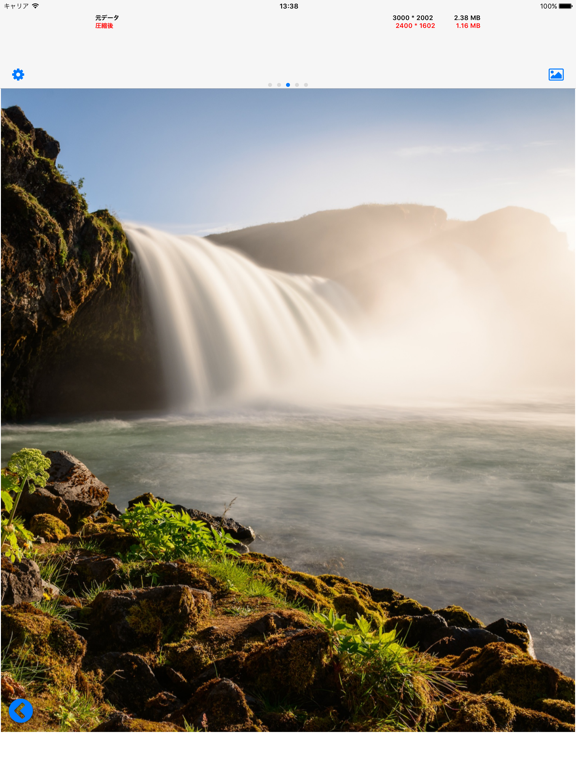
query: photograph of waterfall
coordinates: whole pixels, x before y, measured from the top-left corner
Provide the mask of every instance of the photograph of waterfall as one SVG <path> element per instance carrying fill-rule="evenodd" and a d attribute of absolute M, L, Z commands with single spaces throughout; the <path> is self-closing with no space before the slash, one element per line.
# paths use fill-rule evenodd
<path fill-rule="evenodd" d="M 365 615 L 373 631 L 395 632 L 420 653 L 430 653 L 473 676 L 465 696 L 502 696 L 510 710 L 503 726 L 492 711 L 489 730 L 564 730 L 574 668 L 574 90 L 297 90 L 2 90 L 2 461 L 3 477 L 25 482 L 7 463 L 22 448 L 37 449 L 53 461 L 50 478 L 32 494 L 11 489 L 3 520 L 15 500 L 40 565 L 69 546 L 109 563 L 95 594 L 81 593 L 99 580 L 68 560 L 57 561 L 73 575 L 57 587 L 66 612 L 76 613 L 85 654 L 73 670 L 90 694 L 112 677 L 112 651 L 140 655 L 156 681 L 139 704 L 115 686 L 103 697 L 117 709 L 113 728 L 107 710 L 91 725 L 114 731 L 119 716 L 170 725 L 210 730 L 211 710 L 191 704 L 216 673 L 239 692 L 247 719 L 214 730 L 468 730 L 416 705 L 391 725 L 392 712 L 368 715 L 349 702 L 350 683 L 324 697 L 303 686 L 275 701 L 282 682 L 252 684 L 267 643 L 289 644 L 335 610 L 352 626 Z M 203 575 L 165 576 L 183 566 L 173 543 L 134 556 L 144 523 L 125 523 L 139 502 L 162 515 L 162 502 L 235 538 L 234 566 L 269 591 L 251 592 L 212 565 Z M 89 622 L 110 622 L 104 595 L 175 588 L 209 592 L 213 612 L 186 633 L 165 632 L 159 640 L 111 646 Z M 520 683 L 482 676 L 472 664 L 491 651 L 505 668 L 539 664 L 534 679 L 554 679 L 553 689 L 518 695 Z M 80 512 L 80 490 L 66 498 L 54 455 L 93 484 Z M 309 678 L 319 681 L 336 652 L 323 650 Z M 229 518 L 252 531 L 241 539 Z M 119 545 L 105 543 L 124 524 Z"/>

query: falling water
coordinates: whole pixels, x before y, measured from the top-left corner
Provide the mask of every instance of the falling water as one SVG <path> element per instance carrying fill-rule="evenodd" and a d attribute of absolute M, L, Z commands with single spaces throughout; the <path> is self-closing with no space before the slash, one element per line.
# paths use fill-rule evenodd
<path fill-rule="evenodd" d="M 128 238 L 141 268 L 160 342 L 165 374 L 172 407 L 184 412 L 223 397 L 241 398 L 269 393 L 274 386 L 353 345 L 355 337 L 354 327 L 360 320 L 360 312 L 351 296 L 338 284 L 325 278 L 288 274 L 261 268 L 239 253 L 196 237 L 176 237 L 148 228 L 126 228 Z"/>

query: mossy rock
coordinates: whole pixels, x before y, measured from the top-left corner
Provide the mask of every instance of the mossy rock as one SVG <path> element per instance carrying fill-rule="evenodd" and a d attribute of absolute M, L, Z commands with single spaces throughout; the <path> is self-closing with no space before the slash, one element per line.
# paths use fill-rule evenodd
<path fill-rule="evenodd" d="M 527 708 L 515 707 L 516 711 L 513 728 L 514 732 L 574 732 L 574 725 L 564 722 L 549 714 Z"/>
<path fill-rule="evenodd" d="M 349 621 L 354 621 L 357 615 L 362 615 L 372 620 L 378 627 L 386 616 L 385 607 L 372 599 L 367 585 L 352 582 L 346 578 L 328 574 L 317 576 L 291 570 L 278 559 L 259 553 L 251 552 L 243 557 L 243 562 L 251 568 L 255 574 L 271 585 L 276 592 L 297 605 L 302 605 L 311 610 L 326 613 L 332 608 L 341 615 L 346 615 Z"/>
<path fill-rule="evenodd" d="M 563 722 L 571 724 L 575 724 L 575 706 L 573 702 L 565 701 L 554 699 L 543 699 L 536 702 L 534 708 L 540 711 L 550 715 Z"/>
<path fill-rule="evenodd" d="M 164 722 L 158 722 L 137 718 L 132 718 L 123 713 L 116 712 L 110 717 L 93 730 L 93 732 L 118 732 L 123 733 L 136 732 L 140 733 L 145 732 L 182 732 L 184 729 L 172 723 Z"/>
<path fill-rule="evenodd" d="M 176 561 L 178 562 L 158 563 L 152 567 L 151 572 L 156 575 L 160 584 L 168 585 L 183 584 L 199 590 L 212 591 L 220 588 L 220 582 L 215 578 L 210 576 L 206 571 L 199 567 L 182 561 Z"/>
<path fill-rule="evenodd" d="M 307 713 L 295 712 L 290 710 L 286 711 L 258 712 L 260 718 L 270 732 L 297 732 L 302 730 L 303 721 L 307 720 Z"/>
<path fill-rule="evenodd" d="M 505 642 L 516 645 L 526 652 L 535 659 L 532 637 L 526 624 L 515 622 L 502 618 L 489 624 L 486 628 L 489 631 L 502 638 Z"/>
<path fill-rule="evenodd" d="M 53 542 L 57 542 L 69 535 L 70 535 L 70 528 L 63 521 L 56 517 L 48 514 L 41 514 L 33 516 L 29 525 L 31 531 L 37 536 L 43 537 L 46 541 Z"/>
<path fill-rule="evenodd" d="M 86 519 L 80 521 L 82 524 L 80 529 L 78 530 L 77 535 L 85 538 L 99 534 L 108 533 L 116 534 L 125 532 L 122 527 L 112 520 L 103 520 L 101 515 L 97 522 Z"/>
<path fill-rule="evenodd" d="M 468 693 L 461 693 L 447 700 L 439 707 L 434 724 L 434 729 L 439 731 L 460 732 L 507 732 L 511 731 L 516 712 L 515 707 L 506 699 L 497 695 L 476 695 Z"/>
<path fill-rule="evenodd" d="M 15 659 L 19 657 L 26 659 L 26 666 L 38 667 L 39 677 L 47 683 L 53 683 L 59 687 L 68 688 L 75 685 L 76 677 L 86 650 L 86 640 L 79 635 L 64 621 L 51 617 L 28 603 L 23 603 L 18 606 L 2 607 L 2 625 L 1 630 L 3 654 L 8 658 Z"/>
<path fill-rule="evenodd" d="M 444 618 L 449 626 L 465 628 L 483 628 L 484 626 L 483 622 L 475 618 L 467 611 L 461 607 L 456 605 L 450 605 L 444 608 L 433 611 Z"/>
<path fill-rule="evenodd" d="M 225 678 L 217 678 L 201 685 L 185 706 L 168 716 L 165 720 L 183 727 L 187 723 L 197 729 L 204 729 L 210 732 L 252 732 L 265 730 L 261 722 L 256 719 L 246 700 L 244 693 L 234 682 Z"/>
<path fill-rule="evenodd" d="M 205 646 L 194 639 L 188 639 L 177 643 L 168 643 L 163 646 L 163 651 L 165 655 L 169 666 L 183 674 L 187 679 L 191 679 L 197 676 L 204 669 L 214 661 L 214 657 Z"/>
<path fill-rule="evenodd" d="M 202 568 L 182 561 L 156 563 L 148 561 L 123 563 L 120 570 L 111 580 L 110 586 L 114 588 L 122 588 L 129 584 L 140 587 L 179 585 L 186 585 L 196 589 L 211 592 L 221 592 L 224 588 L 224 584 L 216 578 L 211 576 Z"/>
<path fill-rule="evenodd" d="M 62 543 L 70 543 L 71 545 L 81 547 L 84 542 L 95 543 L 105 554 L 114 555 L 118 554 L 123 555 L 127 553 L 131 547 L 138 544 L 138 539 L 133 534 L 129 533 L 116 523 L 100 523 L 88 522 L 81 528 L 82 534 L 67 536 Z"/>
<path fill-rule="evenodd" d="M 99 593 L 89 609 L 85 609 L 85 616 L 89 622 L 89 642 L 91 651 L 128 651 L 157 652 L 164 643 L 179 640 L 186 631 L 196 627 L 199 621 L 211 610 L 211 593 L 196 590 L 184 585 L 175 585 L 131 590 L 112 590 Z"/>
<path fill-rule="evenodd" d="M 337 713 L 334 711 L 330 711 L 325 714 L 313 715 L 304 722 L 302 729 L 305 732 L 328 732 L 337 730 L 339 723 L 339 719 Z"/>
<path fill-rule="evenodd" d="M 185 730 L 173 724 L 164 722 L 157 722 L 135 718 L 129 720 L 126 729 L 129 732 L 179 732 Z"/>
<path fill-rule="evenodd" d="M 558 699 L 572 702 L 574 698 L 574 682 L 552 666 L 534 659 L 515 645 L 504 643 L 492 643 L 481 649 L 467 649 L 455 664 L 455 668 L 468 675 L 468 688 L 473 693 L 500 693 L 517 706 L 532 708 L 537 701 L 544 699 Z"/>
<path fill-rule="evenodd" d="M 419 603 L 414 599 L 402 597 L 403 598 L 394 600 L 386 606 L 387 613 L 389 617 L 414 616 L 421 616 L 428 615 L 433 613 L 432 609 Z"/>
<path fill-rule="evenodd" d="M 128 712 L 132 715 L 146 717 L 145 711 L 148 700 L 160 693 L 162 689 L 154 673 L 147 660 L 136 654 L 111 652 L 85 660 L 84 665 L 92 676 L 91 684 L 93 689 L 97 686 L 101 687 L 103 697 L 117 710 Z"/>
<path fill-rule="evenodd" d="M 147 506 L 153 505 L 158 500 L 151 492 L 147 492 L 128 501 L 127 510 L 133 508 L 136 504 L 141 503 Z"/>
<path fill-rule="evenodd" d="M 297 693 L 303 693 L 310 690 L 316 682 L 321 680 L 328 667 L 330 641 L 327 633 L 321 629 L 309 629 L 287 638 L 282 638 L 259 647 L 247 655 L 243 666 L 242 677 L 250 687 L 258 691 L 275 693 L 279 690 Z"/>

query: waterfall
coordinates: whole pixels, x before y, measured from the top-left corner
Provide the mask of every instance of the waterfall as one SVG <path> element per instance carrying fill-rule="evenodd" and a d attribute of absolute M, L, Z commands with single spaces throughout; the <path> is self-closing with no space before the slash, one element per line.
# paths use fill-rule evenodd
<path fill-rule="evenodd" d="M 239 253 L 194 236 L 176 237 L 150 228 L 126 226 L 125 230 L 143 276 L 160 345 L 165 378 L 172 407 L 182 412 L 225 398 L 237 399 L 271 394 L 275 388 L 315 365 L 338 354 L 355 343 L 355 327 L 360 319 L 360 311 L 349 293 L 336 282 L 318 277 L 288 274 L 261 268 Z"/>

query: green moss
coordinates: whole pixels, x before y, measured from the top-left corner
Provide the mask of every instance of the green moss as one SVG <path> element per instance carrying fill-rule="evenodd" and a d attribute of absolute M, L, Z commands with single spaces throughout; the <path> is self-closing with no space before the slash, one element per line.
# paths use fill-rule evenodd
<path fill-rule="evenodd" d="M 150 601 L 143 600 L 135 604 L 128 612 L 126 619 L 129 625 L 136 631 L 141 634 L 148 635 L 146 634 L 160 635 L 164 628 L 164 618 L 157 613 L 159 605 L 150 603 Z"/>
<path fill-rule="evenodd" d="M 514 732 L 574 732 L 574 725 L 569 723 L 563 722 L 549 714 L 527 708 L 516 707 L 516 712 L 513 727 Z"/>
<path fill-rule="evenodd" d="M 444 618 L 449 626 L 467 628 L 481 628 L 485 625 L 480 621 L 472 616 L 469 612 L 459 606 L 453 605 L 433 611 L 438 614 Z"/>
<path fill-rule="evenodd" d="M 506 643 L 492 643 L 481 649 L 470 649 L 466 656 L 462 655 L 455 666 L 461 671 L 470 675 L 468 686 L 471 691 L 481 693 L 500 693 L 517 706 L 533 708 L 535 701 L 552 698 L 573 701 L 574 682 L 549 665 L 532 658 L 517 646 Z"/>
<path fill-rule="evenodd" d="M 402 599 L 395 600 L 387 606 L 387 614 L 392 617 L 409 616 L 421 616 L 430 614 L 434 611 L 427 606 L 424 606 L 415 600 L 403 597 Z"/>
<path fill-rule="evenodd" d="M 575 706 L 573 702 L 554 699 L 543 699 L 535 702 L 535 709 L 546 713 L 563 722 L 574 724 L 575 720 Z"/>
<path fill-rule="evenodd" d="M 65 263 L 68 254 L 68 250 L 63 230 L 59 223 L 39 201 L 35 196 L 18 185 L 10 184 L 3 188 L 2 194 L 3 200 L 3 207 L 7 221 L 5 226 L 9 226 L 16 236 L 16 244 L 18 244 L 18 239 L 27 240 L 33 232 L 37 240 L 37 246 L 45 252 L 52 250 L 56 260 L 62 267 Z"/>
<path fill-rule="evenodd" d="M 70 534 L 70 528 L 60 519 L 48 514 L 39 514 L 31 518 L 30 525 L 30 529 L 36 536 L 40 536 L 51 542 L 56 542 Z"/>
<path fill-rule="evenodd" d="M 557 685 L 555 698 L 569 702 L 574 703 L 575 697 L 575 680 L 560 673 Z"/>
<path fill-rule="evenodd" d="M 214 661 L 214 657 L 204 645 L 199 643 L 197 639 L 187 639 L 177 643 L 168 643 L 163 646 L 163 651 L 169 666 L 182 673 L 187 679 L 191 679 L 195 677 L 206 667 Z"/>
<path fill-rule="evenodd" d="M 353 621 L 357 614 L 365 615 L 379 625 L 386 616 L 385 606 L 373 600 L 366 585 L 354 584 L 346 578 L 327 574 L 318 577 L 291 570 L 278 559 L 259 553 L 249 553 L 241 561 L 272 586 L 276 592 L 292 603 L 303 606 L 314 611 L 327 612 L 332 608 L 341 614 L 345 614 Z"/>
<path fill-rule="evenodd" d="M 211 609 L 209 597 L 193 591 L 185 585 L 142 590 L 107 590 L 99 593 L 90 605 L 90 614 L 86 616 L 90 627 L 91 647 L 104 652 L 109 651 L 124 650 L 137 653 L 157 653 L 163 644 L 180 640 L 186 632 L 196 627 L 198 623 Z"/>
<path fill-rule="evenodd" d="M 177 637 L 181 637 L 183 632 L 190 626 L 196 626 L 199 620 L 210 608 L 209 602 L 197 595 L 193 596 L 189 590 L 183 590 L 178 596 L 178 602 L 174 599 L 162 603 L 157 600 L 139 600 L 127 613 L 126 620 L 133 630 L 143 637 L 150 636 L 157 638 L 157 647 Z"/>
<path fill-rule="evenodd" d="M 74 685 L 79 667 L 86 649 L 86 641 L 65 622 L 47 615 L 29 604 L 24 603 L 18 606 L 2 608 L 2 646 L 7 658 L 15 658 L 20 654 L 26 654 L 26 664 L 30 666 L 36 665 L 45 671 L 45 680 L 63 688 Z"/>
<path fill-rule="evenodd" d="M 302 730 L 305 732 L 328 732 L 336 730 L 339 723 L 339 719 L 337 714 L 335 711 L 331 711 L 323 715 L 314 715 L 306 720 L 303 725 Z"/>
<path fill-rule="evenodd" d="M 263 645 L 250 653 L 244 663 L 244 674 L 251 687 L 263 693 L 281 690 L 288 692 L 302 693 L 310 689 L 325 668 L 329 655 L 329 643 L 327 634 L 323 630 L 309 629 L 292 638 L 279 640 Z"/>
<path fill-rule="evenodd" d="M 448 700 L 439 710 L 436 721 L 437 730 L 453 732 L 504 732 L 511 731 L 516 712 L 515 707 L 502 697 L 495 695 L 486 695 L 482 696 L 466 693 L 462 693 Z"/>
<path fill-rule="evenodd" d="M 183 729 L 171 723 L 157 722 L 134 718 L 124 721 L 124 725 L 129 732 L 181 732 Z"/>
<path fill-rule="evenodd" d="M 27 401 L 21 394 L 16 391 L 13 391 L 6 394 L 3 399 L 2 408 L 4 417 L 10 421 L 17 421 L 26 418 L 29 414 L 29 406 Z"/>

